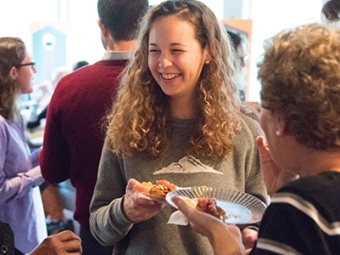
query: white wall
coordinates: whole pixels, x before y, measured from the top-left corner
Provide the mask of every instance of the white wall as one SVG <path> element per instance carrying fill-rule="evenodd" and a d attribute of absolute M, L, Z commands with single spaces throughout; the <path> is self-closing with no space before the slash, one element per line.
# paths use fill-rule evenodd
<path fill-rule="evenodd" d="M 98 18 L 97 11 L 97 0 L 28 0 L 0 0 L 0 37 L 7 36 L 16 36 L 22 38 L 30 50 L 32 49 L 31 26 L 31 22 L 53 22 L 60 21 L 69 23 L 70 27 L 71 42 L 69 46 L 70 47 L 67 66 L 71 68 L 73 63 L 79 60 L 86 60 L 92 63 L 100 59 L 104 51 L 100 38 L 100 32 L 97 23 Z"/>
<path fill-rule="evenodd" d="M 31 39 L 30 22 L 69 21 L 71 28 L 71 41 L 68 59 L 68 65 L 71 67 L 73 63 L 79 60 L 86 60 L 92 63 L 100 59 L 104 51 L 100 39 L 100 32 L 97 26 L 97 0 L 6 0 L 0 0 L 0 36 L 17 36 L 22 38 L 30 49 L 31 45 Z M 311 21 L 319 21 L 320 13 L 324 0 L 212 0 L 200 0 L 214 11 L 218 19 L 223 19 L 224 14 L 232 15 L 230 12 L 236 2 L 238 7 L 234 18 L 249 18 L 253 19 L 252 51 L 251 66 L 250 93 L 250 100 L 259 101 L 259 90 L 260 86 L 257 80 L 257 70 L 256 63 L 263 51 L 262 45 L 264 40 L 285 28 L 296 26 Z M 149 0 L 151 5 L 161 2 L 163 0 Z M 240 13 L 240 1 L 242 1 L 242 13 Z"/>
<path fill-rule="evenodd" d="M 250 87 L 250 101 L 259 101 L 259 95 L 260 85 L 257 79 L 257 69 L 256 64 L 263 51 L 263 44 L 264 40 L 274 35 L 283 29 L 297 26 L 309 22 L 319 22 L 321 11 L 323 4 L 323 0 L 283 0 L 285 1 L 277 0 L 249 0 L 250 12 L 249 10 L 250 17 L 253 21 L 252 46 L 251 70 Z"/>

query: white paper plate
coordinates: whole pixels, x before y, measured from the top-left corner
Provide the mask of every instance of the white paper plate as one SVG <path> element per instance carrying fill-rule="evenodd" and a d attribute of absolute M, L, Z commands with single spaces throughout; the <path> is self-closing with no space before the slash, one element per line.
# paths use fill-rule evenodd
<path fill-rule="evenodd" d="M 250 224 L 257 223 L 261 220 L 266 207 L 265 203 L 253 196 L 249 194 L 226 189 L 222 188 L 216 188 L 203 186 L 201 187 L 181 188 L 177 190 L 171 192 L 167 194 L 166 199 L 167 202 L 174 207 L 177 208 L 175 204 L 172 201 L 172 197 L 177 196 L 184 196 L 193 199 L 201 197 L 216 198 L 218 207 L 219 206 L 225 211 L 227 216 L 226 223 L 236 224 L 240 225 L 245 224 Z"/>

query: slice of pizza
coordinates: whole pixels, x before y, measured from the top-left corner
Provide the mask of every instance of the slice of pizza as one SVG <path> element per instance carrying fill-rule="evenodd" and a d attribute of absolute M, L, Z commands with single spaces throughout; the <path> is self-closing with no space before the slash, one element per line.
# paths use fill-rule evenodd
<path fill-rule="evenodd" d="M 151 183 L 153 182 L 148 182 L 136 183 L 134 187 L 135 190 L 142 193 L 153 196 L 162 197 L 164 198 L 168 193 L 172 191 L 177 189 L 177 186 L 170 182 L 166 180 L 157 180 L 155 184 Z"/>

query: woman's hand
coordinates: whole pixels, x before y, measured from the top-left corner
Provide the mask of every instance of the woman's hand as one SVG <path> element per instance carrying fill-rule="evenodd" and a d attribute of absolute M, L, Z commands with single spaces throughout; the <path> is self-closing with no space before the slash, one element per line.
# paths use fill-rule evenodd
<path fill-rule="evenodd" d="M 153 200 L 149 200 L 140 196 L 140 194 L 134 190 L 134 185 L 142 185 L 138 181 L 134 179 L 129 179 L 126 189 L 126 193 L 123 200 L 123 211 L 127 219 L 135 223 L 147 220 L 151 218 L 160 212 L 162 208 L 162 204 L 158 202 Z"/>
<path fill-rule="evenodd" d="M 293 173 L 291 173 L 283 169 L 276 164 L 271 157 L 270 152 L 267 146 L 264 141 L 264 137 L 260 136 L 256 138 L 256 142 L 259 153 L 260 158 L 260 162 L 263 175 L 265 184 L 266 185 L 268 194 L 271 196 L 280 188 L 285 184 L 292 181 L 297 179 L 299 176 Z"/>
<path fill-rule="evenodd" d="M 176 204 L 178 208 L 187 218 L 190 223 L 191 227 L 197 232 L 209 238 L 209 240 L 214 250 L 214 254 L 217 255 L 223 254 L 224 255 L 241 254 L 245 254 L 244 246 L 243 246 L 242 242 L 240 229 L 234 225 L 228 225 L 224 223 L 216 218 L 206 213 L 200 211 L 190 206 L 184 201 L 178 197 L 173 197 L 172 201 Z"/>

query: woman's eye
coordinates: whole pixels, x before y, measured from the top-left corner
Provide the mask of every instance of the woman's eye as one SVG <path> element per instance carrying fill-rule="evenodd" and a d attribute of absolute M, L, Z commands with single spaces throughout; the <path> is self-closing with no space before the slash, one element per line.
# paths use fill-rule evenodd
<path fill-rule="evenodd" d="M 155 52 L 159 52 L 159 50 L 155 49 L 149 49 L 149 51 L 150 53 Z"/>

